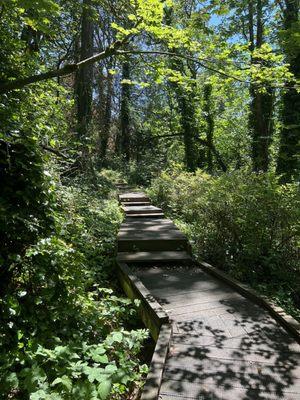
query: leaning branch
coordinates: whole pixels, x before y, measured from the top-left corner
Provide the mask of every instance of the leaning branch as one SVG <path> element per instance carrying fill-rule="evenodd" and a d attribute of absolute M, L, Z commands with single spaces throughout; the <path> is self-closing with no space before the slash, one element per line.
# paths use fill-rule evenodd
<path fill-rule="evenodd" d="M 73 161 L 70 158 L 58 150 L 48 146 L 44 145 L 42 145 L 43 150 L 47 151 L 56 155 L 57 156 L 61 157 L 62 158 L 69 161 Z"/>
<path fill-rule="evenodd" d="M 67 64 L 63 67 L 43 73 L 30 76 L 30 77 L 18 79 L 0 84 L 0 94 L 4 94 L 10 91 L 22 88 L 30 84 L 35 83 L 57 77 L 66 76 L 75 72 L 79 69 L 85 66 L 115 55 L 141 54 L 166 55 L 192 61 L 196 63 L 204 68 L 227 78 L 230 78 L 241 83 L 250 85 L 249 81 L 244 80 L 208 65 L 202 62 L 211 62 L 206 59 L 202 61 L 199 59 L 185 55 L 164 51 L 146 51 L 130 50 L 126 51 L 118 49 L 126 44 L 133 35 L 132 35 L 115 42 L 104 51 L 74 64 Z M 289 87 L 283 85 L 281 86 L 270 86 L 274 88 L 289 90 L 287 89 L 295 89 L 299 86 L 296 85 Z"/>
<path fill-rule="evenodd" d="M 44 73 L 38 74 L 25 78 L 17 79 L 13 81 L 7 82 L 0 84 L 0 94 L 3 94 L 13 90 L 20 89 L 30 84 L 35 83 L 57 77 L 66 76 L 71 74 L 75 72 L 79 69 L 85 66 L 107 58 L 117 53 L 117 50 L 127 42 L 131 37 L 126 37 L 125 39 L 116 41 L 110 46 L 102 52 L 81 61 L 77 63 L 72 64 L 68 64 L 61 68 L 49 71 Z"/>

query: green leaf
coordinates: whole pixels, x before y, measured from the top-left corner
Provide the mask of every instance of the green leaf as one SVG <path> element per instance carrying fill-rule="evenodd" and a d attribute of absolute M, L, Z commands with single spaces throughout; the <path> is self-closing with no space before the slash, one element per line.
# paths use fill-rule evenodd
<path fill-rule="evenodd" d="M 59 377 L 54 380 L 51 385 L 52 386 L 56 386 L 54 385 L 61 384 L 63 386 L 69 391 L 72 389 L 72 382 L 70 378 L 66 375 L 61 376 L 63 377 Z"/>
<path fill-rule="evenodd" d="M 97 356 L 97 360 L 96 361 L 103 364 L 108 364 L 109 361 L 107 355 L 103 355 L 101 356 Z"/>
<path fill-rule="evenodd" d="M 107 399 L 111 391 L 112 384 L 111 380 L 107 380 L 105 381 L 100 383 L 97 390 L 101 400 L 103 400 Z"/>
<path fill-rule="evenodd" d="M 30 400 L 37 400 L 46 399 L 47 397 L 47 393 L 42 389 L 39 390 L 35 392 L 30 395 Z"/>
<path fill-rule="evenodd" d="M 114 342 L 116 342 L 121 343 L 123 339 L 123 334 L 120 332 L 115 332 L 112 334 L 112 338 Z"/>
<path fill-rule="evenodd" d="M 114 373 L 118 370 L 117 366 L 113 364 L 110 364 L 105 367 L 105 372 L 109 374 L 113 374 Z"/>

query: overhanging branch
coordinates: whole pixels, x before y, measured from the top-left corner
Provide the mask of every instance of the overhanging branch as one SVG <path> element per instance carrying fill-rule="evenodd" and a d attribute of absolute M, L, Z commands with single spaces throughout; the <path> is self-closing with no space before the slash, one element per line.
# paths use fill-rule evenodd
<path fill-rule="evenodd" d="M 77 63 L 71 64 L 67 64 L 61 68 L 19 79 L 7 82 L 0 83 L 0 94 L 4 94 L 10 91 L 23 88 L 28 85 L 53 78 L 57 77 L 70 75 L 79 69 L 85 66 L 107 58 L 116 55 L 138 54 L 140 55 L 144 54 L 155 55 L 166 55 L 192 61 L 196 63 L 204 68 L 227 78 L 230 78 L 241 83 L 249 85 L 250 81 L 244 80 L 211 66 L 204 64 L 204 62 L 211 62 L 208 60 L 204 60 L 181 54 L 165 51 L 159 51 L 119 50 L 119 49 L 131 39 L 133 35 L 130 35 L 122 40 L 119 40 L 115 42 L 104 51 Z M 299 85 L 289 86 L 275 86 L 271 85 L 271 87 L 287 90 L 292 89 L 296 89 Z"/>
<path fill-rule="evenodd" d="M 70 75 L 79 69 L 85 66 L 107 58 L 115 54 L 119 48 L 125 44 L 130 38 L 130 35 L 121 41 L 116 41 L 104 51 L 77 63 L 72 64 L 68 64 L 61 68 L 49 71 L 44 73 L 38 74 L 25 78 L 17 79 L 13 81 L 7 82 L 0 84 L 0 94 L 3 94 L 13 90 L 20 89 L 30 84 L 50 79 L 52 78 Z"/>

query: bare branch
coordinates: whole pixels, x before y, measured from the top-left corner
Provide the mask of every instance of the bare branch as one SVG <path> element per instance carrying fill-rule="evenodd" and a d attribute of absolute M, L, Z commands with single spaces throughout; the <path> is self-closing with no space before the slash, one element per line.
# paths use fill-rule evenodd
<path fill-rule="evenodd" d="M 44 150 L 52 153 L 66 160 L 72 161 L 71 160 L 68 156 L 67 156 L 58 150 L 51 147 L 45 145 L 41 145 L 41 146 Z"/>

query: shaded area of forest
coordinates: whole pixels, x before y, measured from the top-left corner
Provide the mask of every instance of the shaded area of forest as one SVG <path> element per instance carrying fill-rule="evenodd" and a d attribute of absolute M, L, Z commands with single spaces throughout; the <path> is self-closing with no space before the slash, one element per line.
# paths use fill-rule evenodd
<path fill-rule="evenodd" d="M 0 2 L 0 225 L 1 360 L 0 392 L 3 399 L 106 399 L 128 399 L 135 396 L 147 369 L 139 359 L 147 331 L 137 329 L 134 304 L 121 297 L 113 272 L 116 233 L 122 218 L 115 196 L 114 183 L 123 179 L 131 183 L 150 187 L 149 193 L 182 227 L 193 242 L 196 254 L 274 298 L 294 316 L 299 316 L 300 291 L 299 274 L 299 220 L 300 44 L 299 0 L 196 1 L 192 0 L 161 1 L 51 0 L 36 1 L 11 0 Z"/>

